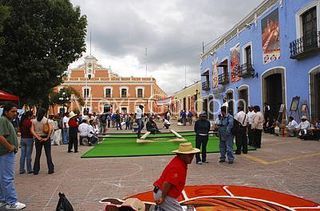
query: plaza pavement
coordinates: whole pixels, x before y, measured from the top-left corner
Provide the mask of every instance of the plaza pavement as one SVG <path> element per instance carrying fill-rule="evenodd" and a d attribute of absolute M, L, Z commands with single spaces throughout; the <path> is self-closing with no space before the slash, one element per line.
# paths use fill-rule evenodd
<path fill-rule="evenodd" d="M 16 168 L 16 186 L 20 201 L 26 204 L 29 211 L 54 211 L 58 201 L 58 192 L 64 192 L 77 211 L 91 210 L 89 211 L 103 210 L 104 206 L 98 203 L 102 197 L 116 197 L 120 198 L 137 193 L 151 190 L 153 182 L 158 178 L 166 164 L 174 156 L 156 156 L 121 158 L 107 158 L 85 159 L 79 157 L 91 147 L 80 146 L 80 153 L 67 153 L 67 145 L 52 146 L 52 155 L 55 168 L 55 173 L 51 175 L 47 174 L 47 169 L 44 151 L 41 160 L 41 169 L 38 175 L 19 174 L 18 158 Z M 302 141 L 296 138 L 286 138 L 263 134 L 262 149 L 251 151 L 246 155 L 237 155 L 234 164 L 218 163 L 219 154 L 208 154 L 208 164 L 198 165 L 193 162 L 189 167 L 187 179 L 187 185 L 208 184 L 243 185 L 269 189 L 299 196 L 320 203 L 320 184 L 319 180 L 320 170 L 320 141 Z M 194 126 L 172 126 L 176 131 L 192 130 Z M 107 132 L 117 132 L 113 128 Z M 17 158 L 21 157 L 19 152 Z"/>

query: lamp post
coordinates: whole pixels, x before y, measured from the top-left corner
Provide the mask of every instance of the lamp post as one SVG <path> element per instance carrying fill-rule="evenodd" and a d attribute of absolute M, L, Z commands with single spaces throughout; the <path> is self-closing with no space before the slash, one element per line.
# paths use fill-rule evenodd
<path fill-rule="evenodd" d="M 195 110 L 198 115 L 198 101 L 197 103 L 198 99 L 198 96 L 199 92 L 197 88 L 196 91 L 194 98 L 195 108 Z"/>
<path fill-rule="evenodd" d="M 89 113 L 88 104 L 88 97 L 89 93 L 88 84 L 88 80 L 92 79 L 91 78 L 91 74 L 88 74 L 86 78 L 86 83 L 85 96 L 86 100 L 85 103 L 85 113 L 83 114 L 87 115 Z"/>
<path fill-rule="evenodd" d="M 65 103 L 69 101 L 70 100 L 69 96 L 66 96 L 68 95 L 64 92 L 62 92 L 62 94 L 59 98 L 59 100 L 62 104 L 63 111 L 62 112 L 62 116 L 64 116 L 65 111 L 64 106 L 65 108 Z"/>

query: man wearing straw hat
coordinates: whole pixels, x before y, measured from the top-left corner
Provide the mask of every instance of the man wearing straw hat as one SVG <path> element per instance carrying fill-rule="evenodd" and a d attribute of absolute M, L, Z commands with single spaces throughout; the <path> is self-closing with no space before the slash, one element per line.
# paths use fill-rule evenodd
<path fill-rule="evenodd" d="M 181 143 L 178 149 L 173 151 L 176 155 L 167 165 L 162 173 L 162 174 L 158 180 L 154 182 L 154 198 L 157 205 L 156 211 L 157 210 L 174 211 L 178 211 L 183 210 L 177 199 L 180 195 L 184 188 L 186 182 L 187 170 L 187 165 L 192 163 L 195 154 L 200 152 L 200 150 L 196 148 L 193 148 L 191 142 L 186 143 Z"/>

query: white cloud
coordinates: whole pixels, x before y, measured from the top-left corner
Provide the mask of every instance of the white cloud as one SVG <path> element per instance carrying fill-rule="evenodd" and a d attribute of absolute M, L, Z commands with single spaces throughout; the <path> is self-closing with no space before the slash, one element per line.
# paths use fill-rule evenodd
<path fill-rule="evenodd" d="M 195 81 L 200 79 L 199 68 L 199 57 L 201 50 L 202 41 L 208 42 L 223 34 L 260 3 L 263 0 L 246 0 L 244 4 L 242 0 L 200 0 L 196 1 L 176 0 L 120 0 L 70 0 L 75 6 L 79 6 L 83 14 L 87 15 L 88 21 L 88 32 L 92 32 L 92 54 L 98 59 L 99 63 L 106 67 L 110 66 L 114 72 L 122 76 L 146 76 L 146 63 L 148 66 L 148 76 L 151 75 L 156 78 L 160 87 L 170 94 L 183 88 L 185 84 L 184 72 L 187 68 L 187 78 L 186 82 L 188 86 Z M 87 38 L 87 53 L 84 55 L 89 55 L 89 38 Z M 145 51 L 146 47 L 148 50 L 148 54 L 146 58 Z"/>

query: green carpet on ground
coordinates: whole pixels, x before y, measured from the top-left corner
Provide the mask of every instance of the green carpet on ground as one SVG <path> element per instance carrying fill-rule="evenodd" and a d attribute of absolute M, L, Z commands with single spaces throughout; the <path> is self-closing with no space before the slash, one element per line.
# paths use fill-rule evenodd
<path fill-rule="evenodd" d="M 136 143 L 136 138 L 120 138 L 108 137 L 103 140 L 103 142 L 95 146 L 82 155 L 82 158 L 88 158 L 111 157 L 121 157 L 144 156 L 167 155 L 173 155 L 172 151 L 177 149 L 181 142 L 168 142 L 169 139 L 173 139 L 176 137 L 162 137 L 157 135 L 157 138 L 151 136 L 146 139 L 157 141 L 150 143 Z M 215 153 L 219 152 L 219 143 L 218 138 L 214 136 L 210 136 L 207 147 L 207 153 Z M 186 140 L 191 142 L 194 147 L 195 145 L 195 136 L 183 136 Z M 251 151 L 254 148 L 250 148 Z"/>

